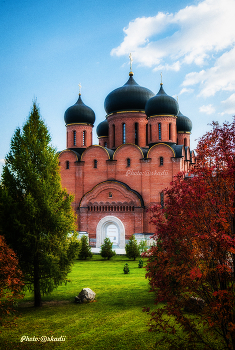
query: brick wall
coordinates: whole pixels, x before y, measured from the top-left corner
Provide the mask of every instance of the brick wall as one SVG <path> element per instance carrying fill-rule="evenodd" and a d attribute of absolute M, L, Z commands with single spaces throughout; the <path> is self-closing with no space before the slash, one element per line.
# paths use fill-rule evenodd
<path fill-rule="evenodd" d="M 190 134 L 188 133 L 178 133 L 177 136 L 177 144 L 182 145 L 189 147 L 190 147 Z"/>
<path fill-rule="evenodd" d="M 107 137 L 99 137 L 99 145 L 105 147 L 107 147 L 108 149 L 109 145 L 109 138 Z"/>
<path fill-rule="evenodd" d="M 176 119 L 176 117 L 170 116 L 155 116 L 157 117 L 153 117 L 149 118 L 148 123 L 148 134 L 149 144 L 157 142 L 172 142 L 176 143 L 177 141 Z M 159 137 L 159 122 L 161 125 L 161 137 Z"/>
<path fill-rule="evenodd" d="M 146 125 L 148 122 L 144 113 L 136 112 L 128 112 L 120 114 L 118 113 L 110 115 L 106 118 L 109 124 L 109 148 L 116 148 L 123 144 L 123 124 L 125 124 L 125 143 L 137 144 L 141 147 L 146 147 Z M 137 128 L 137 141 L 136 139 L 136 135 L 135 131 Z M 115 138 L 114 135 L 114 130 L 113 126 L 115 126 Z M 115 139 L 115 144 L 114 142 Z"/>
<path fill-rule="evenodd" d="M 76 148 L 76 147 L 80 148 L 84 148 L 88 147 L 93 144 L 92 143 L 92 130 L 93 126 L 88 124 L 71 124 L 67 125 L 67 148 Z M 74 139 L 74 132 L 76 132 L 76 136 Z"/>
<path fill-rule="evenodd" d="M 67 125 L 67 146 L 73 148 L 86 148 L 79 160 L 74 151 L 66 150 L 60 153 L 60 167 L 63 187 L 67 188 L 68 192 L 75 196 L 74 205 L 78 218 L 78 229 L 89 233 L 91 239 L 96 239 L 96 231 L 98 223 L 106 216 L 114 216 L 121 220 L 124 226 L 127 240 L 134 233 L 155 233 L 155 228 L 150 222 L 150 212 L 146 210 L 152 206 L 160 203 L 160 195 L 163 190 L 168 187 L 176 174 L 180 171 L 188 171 L 190 167 L 190 150 L 186 147 L 186 154 L 182 153 L 182 158 L 175 158 L 174 150 L 164 142 L 177 142 L 177 136 L 179 144 L 184 144 L 185 137 L 189 145 L 190 139 L 190 134 L 176 134 L 176 118 L 167 116 L 147 119 L 145 113 L 133 113 L 127 112 L 108 116 L 109 128 L 109 138 L 99 138 L 100 145 L 92 145 L 92 125 Z M 140 147 L 146 147 L 146 125 L 148 124 L 148 136 L 150 144 L 158 141 L 158 125 L 161 121 L 161 142 L 152 146 L 148 151 L 146 159 Z M 102 146 L 107 142 L 109 148 L 112 148 L 112 125 L 115 125 L 115 152 L 111 160 L 109 154 Z M 136 123 L 138 123 L 138 140 L 139 148 L 135 143 L 135 133 Z M 82 146 L 83 131 L 87 132 L 86 146 Z M 123 132 L 123 123 L 125 123 L 126 143 L 122 144 Z M 142 207 L 138 193 L 143 199 L 145 208 Z M 169 124 L 171 124 L 171 138 L 169 141 Z M 74 131 L 76 131 L 76 147 L 74 143 Z M 150 142 L 150 126 L 151 125 L 152 139 Z M 137 192 L 135 194 L 131 189 Z"/>

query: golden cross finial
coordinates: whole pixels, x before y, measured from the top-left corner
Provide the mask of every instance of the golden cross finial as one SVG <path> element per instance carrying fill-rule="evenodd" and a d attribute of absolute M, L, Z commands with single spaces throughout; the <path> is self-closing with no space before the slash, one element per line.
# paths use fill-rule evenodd
<path fill-rule="evenodd" d="M 81 95 L 81 86 L 82 88 L 81 83 L 78 84 L 79 88 L 79 95 Z"/>
<path fill-rule="evenodd" d="M 162 80 L 162 71 L 160 75 L 161 75 L 161 85 L 163 85 Z"/>
<path fill-rule="evenodd" d="M 129 56 L 130 62 L 130 72 L 132 72 L 132 64 L 133 60 L 131 52 Z"/>

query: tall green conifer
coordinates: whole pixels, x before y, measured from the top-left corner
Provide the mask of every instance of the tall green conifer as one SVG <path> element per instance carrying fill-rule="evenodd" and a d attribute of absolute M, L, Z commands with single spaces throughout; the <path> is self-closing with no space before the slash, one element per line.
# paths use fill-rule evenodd
<path fill-rule="evenodd" d="M 41 295 L 49 293 L 61 283 L 65 281 L 76 253 L 77 245 L 75 234 L 68 234 L 75 231 L 75 216 L 71 206 L 72 198 L 61 186 L 58 157 L 56 150 L 50 144 L 51 138 L 45 125 L 40 116 L 38 107 L 34 101 L 30 116 L 21 130 L 17 128 L 12 138 L 10 150 L 6 157 L 6 162 L 3 170 L 0 191 L 0 215 L 2 232 L 11 248 L 15 251 L 19 259 L 20 267 L 23 273 L 25 286 L 34 291 L 34 305 L 42 306 Z"/>
<path fill-rule="evenodd" d="M 104 258 L 108 258 L 106 259 L 111 260 L 109 259 L 116 255 L 116 252 L 112 250 L 112 243 L 108 237 L 107 236 L 104 240 L 104 242 L 101 246 L 101 256 Z"/>
<path fill-rule="evenodd" d="M 81 237 L 80 244 L 79 259 L 84 259 L 86 260 L 88 258 L 92 258 L 91 246 L 90 248 L 89 244 L 88 237 L 84 235 Z"/>
<path fill-rule="evenodd" d="M 126 253 L 127 258 L 131 259 L 136 260 L 136 258 L 140 256 L 140 253 L 138 245 L 137 240 L 136 240 L 134 235 L 132 235 L 129 241 L 126 245 L 125 247 Z"/>

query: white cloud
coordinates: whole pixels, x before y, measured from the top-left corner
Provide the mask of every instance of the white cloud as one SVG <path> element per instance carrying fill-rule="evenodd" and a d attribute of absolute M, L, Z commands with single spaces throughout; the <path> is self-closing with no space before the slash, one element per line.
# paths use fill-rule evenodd
<path fill-rule="evenodd" d="M 157 66 L 168 68 L 173 66 L 176 61 L 180 64 L 190 64 L 203 65 L 210 57 L 211 53 L 218 52 L 227 48 L 231 45 L 235 43 L 235 24 L 234 20 L 235 4 L 235 0 L 204 0 L 196 6 L 188 6 L 175 14 L 159 13 L 155 16 L 138 18 L 129 23 L 128 27 L 124 28 L 125 37 L 122 43 L 111 51 L 112 55 L 122 56 L 132 52 L 135 61 L 150 67 Z M 167 62 L 162 64 L 163 60 Z"/>
<path fill-rule="evenodd" d="M 147 66 L 151 66 L 155 64 L 159 64 L 162 57 L 166 56 L 166 52 L 160 50 L 160 48 L 158 49 L 151 48 L 151 43 L 149 43 L 149 39 L 151 36 L 160 34 L 169 24 L 173 16 L 172 14 L 164 14 L 160 12 L 156 16 L 152 17 L 146 17 L 138 18 L 133 21 L 129 23 L 128 27 L 123 29 L 125 36 L 124 40 L 119 47 L 115 48 L 111 51 L 111 55 L 115 55 L 119 56 L 126 55 L 131 52 L 135 60 L 139 62 L 143 63 Z"/>
<path fill-rule="evenodd" d="M 186 77 L 182 85 L 184 86 L 188 86 L 193 85 L 200 83 L 204 83 L 203 82 L 205 78 L 206 71 L 204 70 L 203 70 L 198 73 L 196 72 L 192 72 L 186 75 Z"/>
<path fill-rule="evenodd" d="M 223 115 L 224 114 L 226 113 L 234 116 L 235 114 L 235 93 L 233 93 L 229 98 L 221 102 L 224 104 L 225 108 Z"/>
<path fill-rule="evenodd" d="M 205 0 L 197 3 L 197 5 L 187 6 L 176 13 L 163 13 L 159 12 L 156 16 L 137 18 L 128 24 L 128 26 L 123 30 L 125 35 L 122 43 L 111 51 L 111 55 L 122 56 L 127 56 L 131 51 L 135 62 L 145 66 L 151 67 L 154 71 L 171 70 L 177 72 L 184 66 L 193 65 L 193 72 L 186 75 L 182 85 L 181 93 L 190 92 L 189 89 L 198 84 L 199 90 L 199 95 L 204 97 L 213 96 L 220 91 L 235 91 L 235 71 L 234 67 L 235 57 L 235 23 L 234 19 L 235 11 L 235 0 Z"/>
<path fill-rule="evenodd" d="M 201 90 L 200 95 L 206 97 L 215 95 L 215 93 L 221 90 L 228 91 L 235 91 L 235 71 L 234 67 L 235 57 L 235 46 L 230 51 L 226 52 L 217 59 L 213 67 L 206 69 L 208 70 L 203 70 L 199 72 L 194 72 L 187 74 L 184 81 L 182 85 L 187 86 L 194 85 L 200 83 L 201 85 Z"/>
<path fill-rule="evenodd" d="M 5 163 L 5 159 L 0 159 L 0 166 L 4 165 Z"/>
<path fill-rule="evenodd" d="M 184 88 L 180 91 L 179 95 L 183 94 L 184 93 L 190 93 L 194 92 L 194 89 L 190 88 Z"/>
<path fill-rule="evenodd" d="M 209 115 L 215 112 L 215 108 L 211 105 L 213 104 L 208 104 L 210 105 L 204 105 L 199 108 L 199 111 L 202 113 L 208 114 Z"/>
<path fill-rule="evenodd" d="M 170 65 L 169 64 L 161 65 L 158 66 L 154 68 L 154 71 L 157 71 L 165 69 L 166 70 L 178 71 L 180 70 L 180 66 L 181 66 L 179 61 L 176 61 L 176 62 Z"/>

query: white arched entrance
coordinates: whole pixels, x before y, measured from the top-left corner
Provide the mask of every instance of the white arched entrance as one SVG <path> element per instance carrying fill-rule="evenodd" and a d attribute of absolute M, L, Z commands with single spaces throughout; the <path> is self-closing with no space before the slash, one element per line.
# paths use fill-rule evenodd
<path fill-rule="evenodd" d="M 99 221 L 99 222 L 96 229 L 96 248 L 100 248 L 104 241 L 106 237 L 110 238 L 110 239 L 113 244 L 113 248 L 118 249 L 124 249 L 125 247 L 125 229 L 123 224 L 121 220 L 114 216 L 107 216 L 103 218 Z"/>
<path fill-rule="evenodd" d="M 119 233 L 118 226 L 116 224 L 112 223 L 108 223 L 108 225 L 106 225 L 106 237 L 108 237 L 113 244 L 113 246 L 119 246 Z"/>

